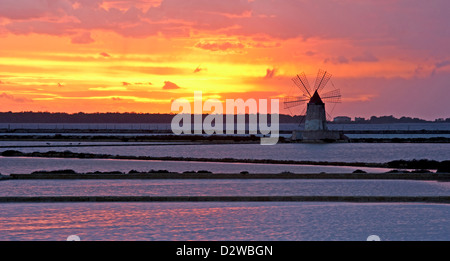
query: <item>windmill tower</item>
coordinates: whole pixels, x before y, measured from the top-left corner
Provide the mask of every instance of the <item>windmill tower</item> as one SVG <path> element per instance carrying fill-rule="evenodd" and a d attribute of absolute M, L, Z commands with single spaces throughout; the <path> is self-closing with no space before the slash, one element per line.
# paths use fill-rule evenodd
<path fill-rule="evenodd" d="M 348 139 L 340 132 L 336 131 L 332 131 L 327 128 L 327 120 L 325 106 L 325 102 L 330 103 L 341 103 L 341 95 L 339 89 L 335 89 L 322 94 L 322 91 L 330 80 L 332 75 L 326 71 L 322 70 L 319 70 L 315 82 L 314 88 L 311 88 L 304 72 L 298 75 L 292 79 L 296 87 L 300 89 L 302 93 L 302 96 L 289 96 L 284 99 L 284 108 L 289 109 L 303 104 L 307 102 L 305 125 L 304 131 L 294 131 L 292 138 L 294 140 L 301 140 L 307 142 L 340 141 Z"/>

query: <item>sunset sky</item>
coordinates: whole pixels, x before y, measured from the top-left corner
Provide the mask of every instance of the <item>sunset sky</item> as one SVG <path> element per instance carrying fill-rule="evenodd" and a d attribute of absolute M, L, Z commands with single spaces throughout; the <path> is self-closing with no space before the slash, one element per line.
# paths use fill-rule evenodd
<path fill-rule="evenodd" d="M 318 69 L 325 69 L 334 75 L 327 89 L 341 88 L 342 104 L 326 107 L 332 116 L 366 117 L 387 115 L 417 117 L 431 120 L 450 117 L 450 0 L 341 0 L 59 0 L 0 0 L 0 111 L 99 112 L 127 112 L 170 113 L 172 100 L 179 98 L 193 99 L 194 91 L 203 91 L 204 98 L 229 99 L 267 99 L 300 94 L 293 86 L 291 78 L 302 71 L 306 73 L 312 86 Z M 300 114 L 304 108 L 300 107 L 295 113 Z"/>

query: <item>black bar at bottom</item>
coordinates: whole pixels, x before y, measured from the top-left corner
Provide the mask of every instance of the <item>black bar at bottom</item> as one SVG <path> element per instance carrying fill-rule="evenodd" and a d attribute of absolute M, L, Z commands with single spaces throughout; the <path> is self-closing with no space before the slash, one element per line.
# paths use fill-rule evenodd
<path fill-rule="evenodd" d="M 197 241 L 179 242 L 90 242 L 83 241 L 79 242 L 1 242 L 4 255 L 11 253 L 16 259 L 28 254 L 35 258 L 57 256 L 61 258 L 68 257 L 74 260 L 82 260 L 100 258 L 104 260 L 113 257 L 117 260 L 124 258 L 131 261 L 133 256 L 143 260 L 228 260 L 244 259 L 259 260 L 324 260 L 328 257 L 333 259 L 340 258 L 362 260 L 369 258 L 373 260 L 386 260 L 394 253 L 404 258 L 412 257 L 432 251 L 434 255 L 446 251 L 448 245 L 434 242 L 332 242 L 299 242 L 285 241 L 263 242 L 251 241 L 247 242 L 237 241 L 209 241 L 201 242 Z"/>

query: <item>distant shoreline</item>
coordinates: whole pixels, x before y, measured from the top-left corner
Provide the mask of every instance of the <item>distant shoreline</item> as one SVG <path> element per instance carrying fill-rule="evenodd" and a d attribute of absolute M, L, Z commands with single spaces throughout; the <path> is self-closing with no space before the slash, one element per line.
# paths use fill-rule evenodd
<path fill-rule="evenodd" d="M 80 112 L 76 113 L 56 112 L 25 111 L 19 112 L 5 111 L 0 113 L 0 123 L 7 124 L 23 123 L 24 124 L 170 124 L 174 116 L 172 113 L 154 113 L 116 112 L 102 112 L 90 113 Z M 434 123 L 450 123 L 450 118 L 437 118 L 434 120 L 427 120 L 415 117 L 404 116 L 397 118 L 391 115 L 377 116 L 374 115 L 367 118 L 355 117 L 355 121 L 331 122 L 332 123 L 363 124 L 395 124 Z M 278 114 L 280 124 L 298 124 L 304 121 L 306 115 L 298 115 Z M 256 114 L 238 114 L 245 117 L 247 123 L 250 115 Z M 203 114 L 201 118 L 205 118 L 208 114 Z M 268 114 L 270 119 L 272 114 Z M 234 114 L 235 119 L 238 115 Z"/>
<path fill-rule="evenodd" d="M 41 179 L 54 179 L 65 180 L 88 179 L 318 179 L 327 180 L 331 179 L 354 180 L 417 180 L 440 181 L 450 181 L 450 173 L 368 173 L 323 173 L 301 174 L 288 173 L 270 174 L 247 174 L 201 173 L 142 173 L 134 173 L 130 174 L 118 173 L 102 173 L 98 174 L 92 173 L 59 173 L 55 172 L 53 173 L 12 174 L 8 176 L 2 176 L 6 179 L 18 180 Z"/>
<path fill-rule="evenodd" d="M 169 132 L 155 131 L 106 130 L 103 132 L 100 130 L 18 130 L 12 131 L 0 130 L 0 141 L 48 141 L 87 142 L 185 142 L 192 142 L 212 144 L 218 144 L 260 143 L 260 135 L 208 135 L 204 134 L 194 135 L 175 135 Z M 450 138 L 444 135 L 450 135 L 450 130 L 413 130 L 409 131 L 403 130 L 382 130 L 384 131 L 371 130 L 363 131 L 349 130 L 347 131 L 340 131 L 345 135 L 355 134 L 370 135 L 434 135 L 431 137 L 399 137 L 393 138 L 379 137 L 349 138 L 347 142 L 352 143 L 450 143 Z M 294 141 L 290 140 L 291 131 L 280 131 L 279 143 L 298 143 L 302 141 Z"/>

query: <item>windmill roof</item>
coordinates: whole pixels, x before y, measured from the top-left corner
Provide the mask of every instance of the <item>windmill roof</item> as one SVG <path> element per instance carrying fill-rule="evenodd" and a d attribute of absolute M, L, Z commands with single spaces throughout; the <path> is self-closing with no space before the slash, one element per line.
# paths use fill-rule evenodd
<path fill-rule="evenodd" d="M 315 91 L 309 102 L 309 103 L 318 104 L 324 104 L 317 91 Z"/>

